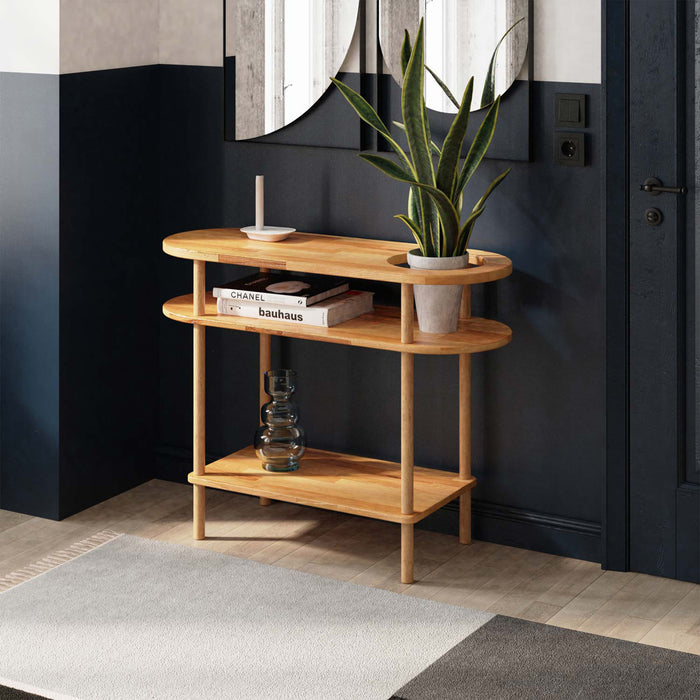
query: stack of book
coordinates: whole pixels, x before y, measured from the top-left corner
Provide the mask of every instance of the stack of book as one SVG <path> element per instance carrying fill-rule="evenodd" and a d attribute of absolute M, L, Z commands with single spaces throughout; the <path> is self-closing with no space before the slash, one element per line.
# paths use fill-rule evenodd
<path fill-rule="evenodd" d="M 350 290 L 347 280 L 324 276 L 313 275 L 266 273 L 257 273 L 213 288 L 213 294 L 217 299 L 217 310 L 219 314 L 276 320 L 299 324 L 330 327 L 372 311 L 373 307 L 373 293 Z"/>

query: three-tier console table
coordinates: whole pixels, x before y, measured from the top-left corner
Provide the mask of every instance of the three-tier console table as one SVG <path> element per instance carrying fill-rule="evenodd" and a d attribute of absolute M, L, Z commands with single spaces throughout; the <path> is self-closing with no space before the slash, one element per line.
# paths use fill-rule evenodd
<path fill-rule="evenodd" d="M 401 581 L 413 583 L 413 525 L 459 496 L 459 542 L 471 543 L 471 490 L 477 482 L 471 475 L 471 354 L 508 345 L 512 336 L 510 327 L 493 320 L 470 317 L 470 285 L 502 279 L 513 271 L 509 258 L 479 250 L 469 250 L 471 267 L 463 270 L 425 271 L 403 267 L 410 244 L 295 232 L 286 240 L 274 243 L 250 240 L 238 229 L 211 229 L 174 234 L 163 241 L 163 251 L 172 256 L 193 260 L 193 293 L 167 301 L 162 310 L 168 318 L 193 325 L 193 471 L 188 478 L 194 489 L 193 522 L 195 540 L 205 538 L 205 487 L 258 496 L 262 506 L 277 500 L 401 523 Z M 393 351 L 401 354 L 401 464 L 309 448 L 297 472 L 276 473 L 264 471 L 251 446 L 209 464 L 205 464 L 205 328 L 209 326 L 258 333 L 260 338 L 260 403 L 267 401 L 263 388 L 263 372 L 270 368 L 270 343 L 272 335 Z M 379 306 L 372 312 L 330 328 L 294 324 L 273 320 L 217 315 L 215 299 L 205 289 L 205 262 L 251 266 L 266 271 L 273 269 L 390 282 L 401 284 L 401 308 Z M 413 410 L 414 406 L 414 354 L 459 355 L 459 473 L 414 466 Z M 464 286 L 458 331 L 445 335 L 423 334 L 414 323 L 413 284 L 456 284 Z"/>

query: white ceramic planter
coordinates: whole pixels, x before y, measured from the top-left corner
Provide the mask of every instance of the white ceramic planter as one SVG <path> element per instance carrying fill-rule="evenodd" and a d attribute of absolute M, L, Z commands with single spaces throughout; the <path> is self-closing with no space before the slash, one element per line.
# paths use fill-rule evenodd
<path fill-rule="evenodd" d="M 463 287 L 459 285 L 414 285 L 414 295 L 419 328 L 423 332 L 440 334 L 453 332 L 457 330 L 459 311 Z M 414 249 L 407 254 L 408 266 L 414 269 L 435 270 L 444 270 L 463 269 L 469 266 L 468 255 L 449 257 L 425 257 L 421 255 L 419 249 Z"/>

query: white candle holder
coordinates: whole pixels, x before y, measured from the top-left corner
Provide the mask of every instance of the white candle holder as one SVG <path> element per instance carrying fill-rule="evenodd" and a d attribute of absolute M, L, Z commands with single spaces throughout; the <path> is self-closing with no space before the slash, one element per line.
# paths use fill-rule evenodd
<path fill-rule="evenodd" d="M 245 233 L 249 239 L 274 242 L 284 240 L 292 233 L 297 230 L 294 228 L 284 227 L 264 226 L 261 230 L 254 226 L 249 226 L 241 229 L 241 231 Z"/>
<path fill-rule="evenodd" d="M 245 233 L 249 239 L 272 242 L 284 240 L 297 229 L 285 227 L 264 226 L 264 176 L 258 175 L 256 178 L 256 221 L 255 226 L 242 227 L 241 231 Z"/>

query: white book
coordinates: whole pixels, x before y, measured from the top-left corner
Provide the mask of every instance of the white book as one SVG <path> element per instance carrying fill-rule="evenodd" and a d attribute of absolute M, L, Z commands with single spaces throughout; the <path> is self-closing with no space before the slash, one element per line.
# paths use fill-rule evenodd
<path fill-rule="evenodd" d="M 310 325 L 330 327 L 372 311 L 373 307 L 373 292 L 349 291 L 327 300 L 316 303 L 312 306 L 295 308 L 285 305 L 262 303 L 221 297 L 217 298 L 217 310 L 219 314 L 281 321 L 305 325 Z"/>

